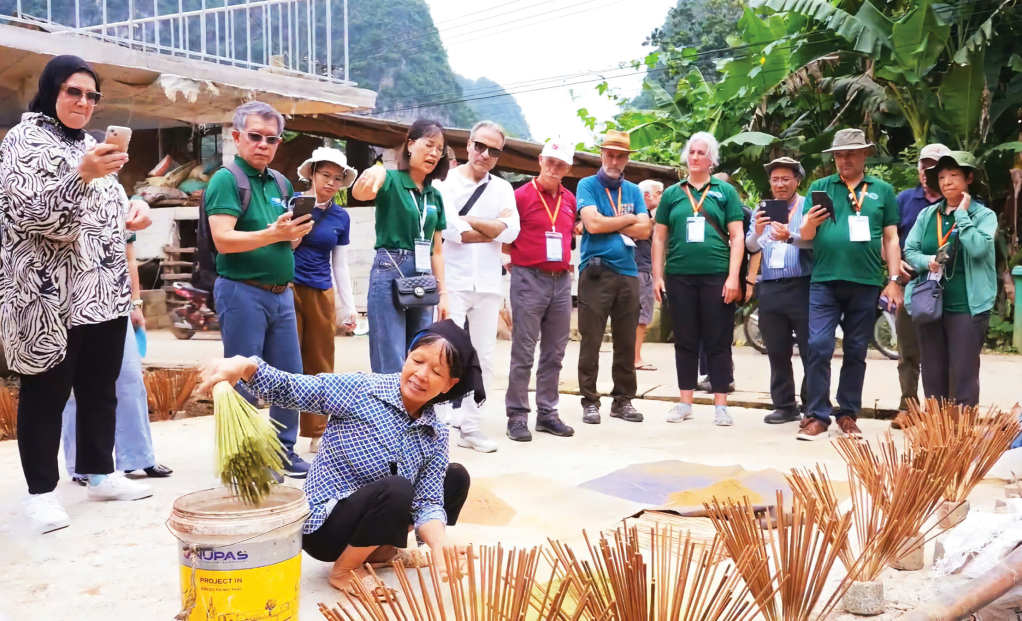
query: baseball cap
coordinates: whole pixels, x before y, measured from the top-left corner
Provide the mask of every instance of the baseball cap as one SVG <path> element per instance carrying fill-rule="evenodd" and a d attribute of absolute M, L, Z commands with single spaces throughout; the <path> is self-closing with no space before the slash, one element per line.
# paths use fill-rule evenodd
<path fill-rule="evenodd" d="M 546 143 L 541 153 L 541 157 L 552 157 L 561 160 L 569 165 L 573 165 L 574 151 L 574 145 L 563 138 L 558 137 L 550 140 Z"/>
<path fill-rule="evenodd" d="M 934 143 L 926 146 L 920 151 L 919 160 L 930 159 L 928 160 L 938 161 L 943 157 L 951 153 L 950 149 L 944 145 L 939 143 Z"/>

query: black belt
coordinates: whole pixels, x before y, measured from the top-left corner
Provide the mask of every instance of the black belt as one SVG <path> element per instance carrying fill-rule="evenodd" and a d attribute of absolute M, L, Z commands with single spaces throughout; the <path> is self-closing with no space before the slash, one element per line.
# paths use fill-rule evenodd
<path fill-rule="evenodd" d="M 238 280 L 237 282 L 262 289 L 276 294 L 280 294 L 286 291 L 291 285 L 291 283 L 280 285 L 271 285 L 252 280 Z"/>

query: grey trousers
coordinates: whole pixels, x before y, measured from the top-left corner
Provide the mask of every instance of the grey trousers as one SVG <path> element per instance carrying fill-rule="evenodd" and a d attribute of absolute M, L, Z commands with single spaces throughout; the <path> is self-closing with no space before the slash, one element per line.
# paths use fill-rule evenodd
<path fill-rule="evenodd" d="M 898 370 L 901 392 L 899 410 L 907 410 L 908 399 L 919 400 L 918 394 L 921 358 L 919 337 L 916 326 L 907 310 L 902 304 L 897 310 L 895 318 L 895 324 L 897 335 L 899 359 L 898 364 Z"/>
<path fill-rule="evenodd" d="M 944 314 L 942 319 L 917 326 L 922 360 L 921 370 L 924 393 L 927 398 L 946 399 L 954 401 L 961 405 L 978 406 L 980 386 L 979 382 L 980 356 L 990 318 L 989 312 L 973 316 L 966 314 Z"/>
<path fill-rule="evenodd" d="M 511 272 L 510 296 L 512 315 L 512 346 L 508 388 L 506 394 L 506 413 L 509 418 L 527 419 L 530 409 L 528 391 L 538 340 L 540 353 L 536 377 L 536 407 L 539 420 L 557 416 L 559 378 L 565 351 L 570 335 L 571 311 L 571 272 L 566 271 L 556 276 L 530 268 L 515 266 Z"/>

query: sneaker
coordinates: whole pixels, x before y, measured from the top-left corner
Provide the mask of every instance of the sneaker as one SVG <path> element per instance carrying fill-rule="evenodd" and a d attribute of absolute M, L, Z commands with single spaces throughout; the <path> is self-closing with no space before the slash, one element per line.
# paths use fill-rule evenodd
<path fill-rule="evenodd" d="M 682 422 L 694 418 L 694 415 L 691 404 L 677 404 L 669 412 L 667 418 L 667 422 L 672 423 Z"/>
<path fill-rule="evenodd" d="M 26 514 L 38 529 L 41 535 L 68 527 L 69 523 L 68 515 L 62 506 L 56 492 L 31 495 L 23 501 L 23 508 Z"/>
<path fill-rule="evenodd" d="M 306 478 L 311 465 L 296 454 L 292 452 L 285 461 L 284 468 L 284 474 L 290 478 L 301 479 Z"/>
<path fill-rule="evenodd" d="M 798 410 L 775 410 L 764 417 L 764 422 L 768 424 L 781 424 L 800 421 L 802 417 Z"/>
<path fill-rule="evenodd" d="M 636 410 L 631 403 L 626 403 L 622 405 L 612 405 L 610 416 L 613 418 L 619 418 L 628 422 L 643 422 L 643 415 Z"/>
<path fill-rule="evenodd" d="M 836 435 L 847 435 L 861 438 L 862 434 L 861 430 L 857 426 L 855 418 L 850 415 L 837 416 L 838 434 Z"/>
<path fill-rule="evenodd" d="M 156 465 L 143 469 L 143 470 L 148 478 L 168 478 L 173 472 L 173 470 L 161 464 L 156 464 Z"/>
<path fill-rule="evenodd" d="M 147 485 L 130 480 L 117 473 L 106 476 L 98 485 L 87 485 L 87 499 L 97 501 L 129 501 L 147 498 L 153 496 L 151 488 Z"/>
<path fill-rule="evenodd" d="M 309 446 L 309 452 L 314 454 L 319 452 L 320 446 L 320 438 L 311 438 Z"/>
<path fill-rule="evenodd" d="M 586 424 L 600 424 L 601 420 L 601 415 L 598 407 L 594 405 L 585 406 L 582 421 Z"/>
<path fill-rule="evenodd" d="M 457 443 L 459 447 L 468 448 L 483 453 L 491 453 L 496 451 L 497 447 L 496 443 L 486 437 L 485 435 L 478 431 L 466 432 L 461 430 L 460 435 Z"/>
<path fill-rule="evenodd" d="M 811 416 L 807 416 L 802 421 L 800 425 L 800 429 L 796 437 L 799 440 L 814 441 L 828 438 L 827 425 L 815 417 Z"/>
<path fill-rule="evenodd" d="M 714 424 L 718 426 L 732 426 L 734 422 L 725 405 L 715 407 Z"/>
<path fill-rule="evenodd" d="M 903 430 L 910 426 L 911 426 L 907 411 L 902 410 L 898 412 L 894 420 L 891 421 L 890 426 L 892 429 L 899 430 Z"/>
<path fill-rule="evenodd" d="M 532 435 L 528 428 L 527 422 L 520 418 L 509 418 L 508 421 L 506 433 L 509 439 L 518 442 L 528 442 L 532 441 Z"/>
<path fill-rule="evenodd" d="M 72 482 L 84 487 L 87 485 L 87 478 L 80 475 L 76 475 L 71 478 Z"/>
<path fill-rule="evenodd" d="M 543 419 L 537 418 L 535 428 L 537 432 L 542 432 L 561 437 L 569 437 L 573 436 L 574 432 L 573 428 L 563 423 L 557 415 L 553 415 Z"/>

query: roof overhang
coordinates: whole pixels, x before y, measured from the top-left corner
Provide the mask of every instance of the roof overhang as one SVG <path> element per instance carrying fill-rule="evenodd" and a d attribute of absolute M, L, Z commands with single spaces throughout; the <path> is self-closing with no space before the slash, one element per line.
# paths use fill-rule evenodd
<path fill-rule="evenodd" d="M 375 106 L 376 92 L 338 83 L 297 77 L 284 71 L 270 68 L 254 70 L 133 49 L 68 33 L 50 33 L 0 24 L 0 108 L 12 107 L 9 99 L 16 100 L 18 109 L 24 110 L 36 90 L 38 78 L 47 62 L 55 56 L 72 50 L 93 65 L 101 77 L 104 99 L 101 107 L 125 109 L 143 116 L 170 119 L 186 123 L 204 124 L 229 122 L 234 109 L 242 103 L 255 99 L 266 102 L 285 115 L 327 114 L 371 109 Z"/>

